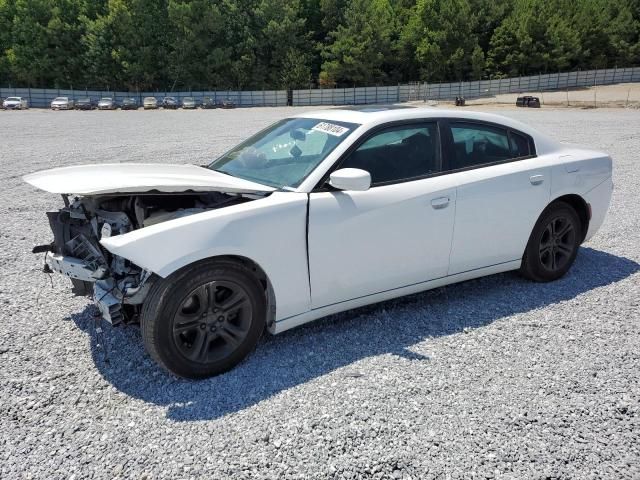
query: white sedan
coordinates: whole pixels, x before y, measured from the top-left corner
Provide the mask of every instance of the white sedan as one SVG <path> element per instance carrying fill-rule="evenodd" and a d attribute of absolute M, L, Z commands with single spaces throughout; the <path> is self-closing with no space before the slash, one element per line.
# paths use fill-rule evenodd
<path fill-rule="evenodd" d="M 74 100 L 67 97 L 56 97 L 50 104 L 52 110 L 72 110 L 74 107 Z"/>
<path fill-rule="evenodd" d="M 22 97 L 7 97 L 3 102 L 3 109 L 7 110 L 11 109 L 12 110 L 19 110 L 28 109 L 29 105 L 28 100 Z"/>
<path fill-rule="evenodd" d="M 140 321 L 145 348 L 156 361 L 178 376 L 202 378 L 231 369 L 253 349 L 265 328 L 275 334 L 329 314 L 486 275 L 517 269 L 530 280 L 548 282 L 562 277 L 573 263 L 581 243 L 593 236 L 603 222 L 612 194 L 612 159 L 605 153 L 560 143 L 515 120 L 491 114 L 418 108 L 371 107 L 324 110 L 284 119 L 258 133 L 207 165 L 110 164 L 66 167 L 27 175 L 25 180 L 38 188 L 63 195 L 66 207 L 48 214 L 55 241 L 33 249 L 45 253 L 48 268 L 70 277 L 76 294 L 92 295 L 104 318 L 114 324 Z"/>

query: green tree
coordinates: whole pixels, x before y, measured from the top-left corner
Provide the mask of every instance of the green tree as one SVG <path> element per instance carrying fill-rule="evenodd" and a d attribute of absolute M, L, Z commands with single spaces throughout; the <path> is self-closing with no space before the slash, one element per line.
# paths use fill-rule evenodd
<path fill-rule="evenodd" d="M 416 63 L 421 78 L 430 81 L 459 80 L 467 78 L 472 70 L 471 57 L 478 42 L 472 31 L 473 25 L 470 5 L 468 0 L 418 0 L 412 16 L 402 32 L 401 44 L 406 56 L 406 52 L 414 52 L 413 59 Z"/>
<path fill-rule="evenodd" d="M 368 85 L 386 82 L 390 77 L 389 73 L 393 62 L 392 54 L 394 42 L 393 33 L 396 29 L 394 12 L 388 0 L 352 0 L 344 13 L 344 23 L 340 24 L 335 31 L 330 33 L 330 43 L 322 49 L 322 57 L 324 61 L 322 65 L 321 79 L 324 83 L 353 84 Z"/>
<path fill-rule="evenodd" d="M 509 16 L 496 30 L 491 40 L 491 45 L 488 56 L 488 68 L 495 76 L 513 76 L 558 71 L 575 65 L 580 55 L 580 40 L 571 20 L 576 5 L 569 0 L 518 0 Z"/>
<path fill-rule="evenodd" d="M 471 55 L 471 63 L 472 77 L 474 80 L 478 80 L 482 78 L 484 72 L 485 66 L 485 56 L 482 48 L 477 44 Z"/>
<path fill-rule="evenodd" d="M 205 89 L 227 86 L 226 79 L 226 72 L 229 67 L 232 49 L 225 41 L 225 20 L 222 12 L 218 5 L 207 0 L 169 0 L 168 13 L 171 36 L 168 59 L 169 78 L 172 84 L 182 88 Z"/>
<path fill-rule="evenodd" d="M 13 19 L 15 15 L 15 5 L 14 0 L 0 0 L 0 86 L 9 84 L 12 80 L 11 71 L 11 64 L 8 55 L 11 49 L 13 32 Z"/>
<path fill-rule="evenodd" d="M 310 76 L 309 59 L 305 53 L 311 40 L 307 32 L 305 19 L 301 16 L 302 6 L 299 0 L 261 0 L 256 11 L 261 14 L 255 16 L 258 23 L 258 39 L 256 53 L 258 67 L 257 71 L 261 74 L 256 86 L 261 87 L 269 85 L 285 88 L 291 86 L 308 86 L 308 80 Z"/>
<path fill-rule="evenodd" d="M 51 10 L 49 2 L 45 0 L 15 0 L 15 13 L 12 24 L 12 43 L 6 51 L 6 58 L 15 81 L 26 86 L 46 86 L 50 83 L 52 71 L 54 67 L 53 61 L 49 56 L 47 30 L 47 26 L 51 17 Z"/>

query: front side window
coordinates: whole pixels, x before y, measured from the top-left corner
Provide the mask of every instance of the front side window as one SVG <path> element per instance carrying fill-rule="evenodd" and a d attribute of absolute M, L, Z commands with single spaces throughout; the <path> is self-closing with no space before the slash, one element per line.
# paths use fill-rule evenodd
<path fill-rule="evenodd" d="M 510 145 L 507 130 L 497 127 L 472 123 L 452 122 L 450 126 L 453 139 L 453 151 L 450 160 L 449 170 L 454 170 L 502 161 L 514 158 Z"/>
<path fill-rule="evenodd" d="M 438 171 L 439 148 L 437 123 L 433 122 L 399 126 L 387 128 L 369 138 L 353 152 L 341 163 L 340 168 L 358 168 L 369 172 L 372 180 L 372 185 L 396 182 L 428 175 Z"/>
<path fill-rule="evenodd" d="M 231 150 L 209 165 L 208 168 L 230 175 L 278 188 L 295 188 L 330 154 L 333 149 L 347 138 L 359 125 L 351 123 L 309 118 L 293 118 L 280 121 L 255 135 Z"/>

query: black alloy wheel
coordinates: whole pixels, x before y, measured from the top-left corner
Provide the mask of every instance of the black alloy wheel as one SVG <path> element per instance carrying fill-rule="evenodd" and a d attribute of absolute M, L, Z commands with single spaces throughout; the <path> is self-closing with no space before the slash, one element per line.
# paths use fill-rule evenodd
<path fill-rule="evenodd" d="M 156 278 L 142 307 L 141 328 L 145 348 L 156 362 L 176 375 L 187 378 L 205 378 L 225 372 L 241 362 L 255 347 L 265 327 L 267 306 L 265 288 L 256 275 L 255 271 L 243 263 L 224 259 L 209 259 L 185 267 L 164 278 Z"/>
<path fill-rule="evenodd" d="M 520 270 L 522 275 L 532 280 L 540 282 L 546 282 L 558 279 L 565 275 L 575 260 L 582 238 L 583 226 L 574 208 L 565 202 L 557 201 L 550 205 L 541 215 L 534 227 L 525 250 Z"/>
<path fill-rule="evenodd" d="M 253 314 L 248 292 L 239 284 L 232 282 L 220 280 L 214 280 L 198 287 L 187 295 L 173 316 L 173 337 L 176 347 L 183 356 L 191 361 L 205 364 L 223 359 L 242 343 L 250 331 L 252 315 Z"/>
<path fill-rule="evenodd" d="M 539 245 L 539 260 L 544 267 L 551 272 L 553 272 L 563 269 L 573 256 L 576 243 L 576 230 L 571 218 L 566 215 L 560 215 L 553 218 L 546 226 L 541 237 Z"/>

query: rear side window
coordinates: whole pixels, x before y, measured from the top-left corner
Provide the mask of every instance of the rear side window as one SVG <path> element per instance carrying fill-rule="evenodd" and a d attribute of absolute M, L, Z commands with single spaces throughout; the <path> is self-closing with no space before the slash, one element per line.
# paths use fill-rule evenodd
<path fill-rule="evenodd" d="M 372 180 L 372 185 L 398 182 L 414 178 L 421 177 L 438 172 L 439 156 L 439 136 L 436 122 L 424 123 L 390 127 L 373 135 L 362 144 L 341 163 L 340 168 L 358 168 L 369 172 Z"/>
<path fill-rule="evenodd" d="M 514 157 L 507 130 L 497 127 L 472 123 L 452 122 L 450 126 L 453 139 L 453 151 L 450 156 L 449 169 L 454 170 L 507 160 Z"/>
<path fill-rule="evenodd" d="M 527 156 L 531 155 L 530 144 L 528 138 L 518 133 L 512 131 L 511 133 L 510 131 L 511 150 L 513 158 L 527 157 Z"/>

